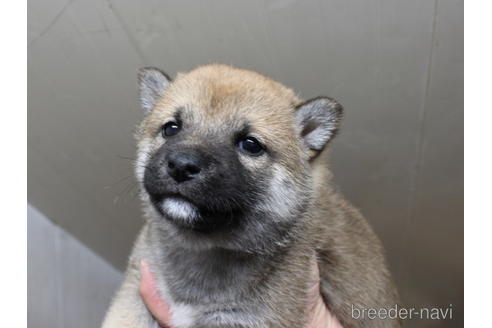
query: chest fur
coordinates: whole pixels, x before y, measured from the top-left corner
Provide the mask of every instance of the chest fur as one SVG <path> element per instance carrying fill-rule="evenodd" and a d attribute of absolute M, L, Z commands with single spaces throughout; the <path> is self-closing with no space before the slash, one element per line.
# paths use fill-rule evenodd
<path fill-rule="evenodd" d="M 195 252 L 180 249 L 176 249 L 167 254 L 163 274 L 167 291 L 173 300 L 172 307 L 172 321 L 177 328 L 198 327 L 203 324 L 203 327 L 225 326 L 260 327 L 264 325 L 260 314 L 264 305 L 259 294 L 263 294 L 267 278 L 265 260 L 251 255 L 223 250 L 215 250 Z"/>

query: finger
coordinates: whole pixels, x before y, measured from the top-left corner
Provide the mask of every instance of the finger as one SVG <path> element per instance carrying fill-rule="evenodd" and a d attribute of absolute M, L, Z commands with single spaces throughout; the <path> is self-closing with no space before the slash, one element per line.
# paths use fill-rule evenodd
<path fill-rule="evenodd" d="M 337 318 L 329 311 L 324 302 L 321 296 L 320 296 L 313 310 L 309 327 L 312 328 L 343 328 Z"/>
<path fill-rule="evenodd" d="M 141 296 L 148 309 L 160 324 L 170 328 L 171 311 L 169 307 L 164 301 L 158 291 L 157 288 L 154 276 L 149 266 L 147 261 L 142 260 L 140 266 L 141 278 L 139 290 Z"/>
<path fill-rule="evenodd" d="M 311 304 L 313 307 L 315 304 L 315 302 L 318 298 L 320 294 L 320 279 L 319 268 L 318 263 L 316 257 L 311 258 L 310 269 L 310 278 L 308 294 L 309 299 L 312 301 Z"/>
<path fill-rule="evenodd" d="M 316 257 L 313 257 L 311 264 L 311 271 L 310 269 L 311 279 L 310 284 L 308 292 L 308 308 L 309 328 L 343 328 L 337 318 L 330 312 L 325 303 L 320 293 L 320 281 L 319 268 L 318 263 Z"/>

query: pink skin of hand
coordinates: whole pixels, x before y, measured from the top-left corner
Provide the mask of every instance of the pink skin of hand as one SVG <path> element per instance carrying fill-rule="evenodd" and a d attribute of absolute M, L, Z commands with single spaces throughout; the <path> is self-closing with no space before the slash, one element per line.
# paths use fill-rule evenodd
<path fill-rule="evenodd" d="M 171 310 L 164 300 L 165 295 L 160 295 L 157 289 L 154 276 L 147 261 L 143 260 L 140 267 L 141 277 L 139 291 L 142 298 L 148 309 L 161 326 L 165 327 L 174 328 L 170 325 L 171 317 Z M 319 270 L 316 262 L 313 263 L 313 283 L 309 290 L 309 299 L 311 300 L 308 305 L 309 314 L 309 328 L 343 328 L 335 316 L 330 313 L 321 296 L 319 290 Z"/>

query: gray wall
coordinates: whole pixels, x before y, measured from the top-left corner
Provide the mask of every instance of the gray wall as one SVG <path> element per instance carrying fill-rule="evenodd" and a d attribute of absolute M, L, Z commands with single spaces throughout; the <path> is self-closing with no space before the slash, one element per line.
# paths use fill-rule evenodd
<path fill-rule="evenodd" d="M 36 209 L 28 205 L 27 212 L 28 228 L 27 232 L 28 238 L 27 256 L 28 262 L 27 280 L 28 288 L 28 303 L 27 322 L 29 328 L 80 328 L 99 327 L 115 290 L 118 286 L 122 277 L 121 273 L 77 240 L 54 224 Z"/>
<path fill-rule="evenodd" d="M 297 90 L 305 98 L 321 95 L 333 96 L 345 106 L 346 114 L 341 133 L 333 145 L 333 168 L 342 191 L 366 215 L 385 244 L 392 269 L 405 303 L 412 305 L 455 305 L 455 325 L 460 327 L 463 287 L 463 0 L 406 0 L 202 1 L 58 0 L 32 1 L 28 5 L 28 200 L 52 219 L 119 268 L 123 268 L 133 239 L 142 222 L 131 165 L 134 149 L 132 130 L 140 115 L 136 97 L 135 69 L 148 65 L 159 66 L 171 74 L 211 62 L 227 63 L 259 71 Z M 423 321 L 415 324 L 421 327 L 452 327 L 453 323 Z"/>

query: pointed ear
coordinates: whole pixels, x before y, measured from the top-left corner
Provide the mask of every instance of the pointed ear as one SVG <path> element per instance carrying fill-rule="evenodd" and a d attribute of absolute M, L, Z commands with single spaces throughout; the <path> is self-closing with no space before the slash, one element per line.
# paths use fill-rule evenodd
<path fill-rule="evenodd" d="M 150 113 L 159 98 L 165 90 L 169 85 L 171 81 L 167 74 L 156 68 L 148 67 L 138 69 L 139 93 L 141 105 L 145 113 L 146 114 Z"/>
<path fill-rule="evenodd" d="M 338 102 L 333 99 L 326 97 L 319 97 L 307 101 L 297 106 L 296 111 L 296 119 L 300 129 L 301 137 L 305 145 L 311 152 L 312 157 L 321 151 L 335 135 L 338 129 L 343 113 L 343 108 Z"/>

